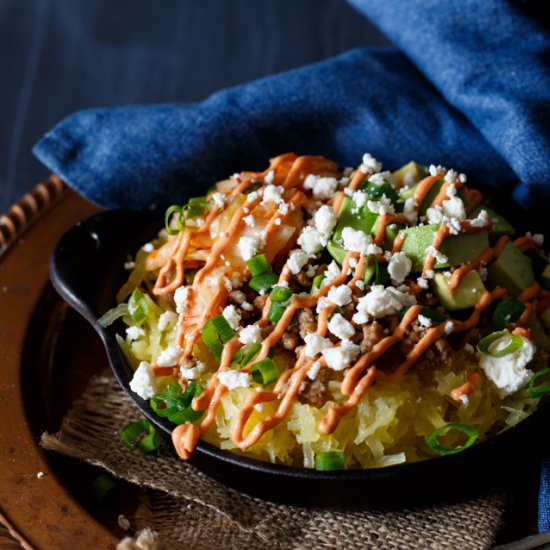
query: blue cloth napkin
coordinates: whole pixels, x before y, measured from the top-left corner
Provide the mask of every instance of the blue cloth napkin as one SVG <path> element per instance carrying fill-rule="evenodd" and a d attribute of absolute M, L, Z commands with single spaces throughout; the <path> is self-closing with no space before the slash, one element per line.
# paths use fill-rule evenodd
<path fill-rule="evenodd" d="M 550 38 L 534 2 L 494 0 L 350 0 L 388 35 L 398 48 L 383 50 L 357 49 L 327 61 L 219 92 L 197 105 L 170 104 L 92 110 L 76 113 L 56 126 L 35 145 L 34 154 L 86 198 L 106 207 L 124 206 L 141 209 L 181 202 L 236 170 L 265 168 L 269 157 L 291 150 L 301 154 L 314 153 L 328 156 L 343 166 L 356 164 L 366 150 L 393 168 L 412 159 L 425 163 L 443 164 L 467 173 L 476 183 L 493 188 L 499 196 L 511 196 L 517 204 L 533 213 L 543 213 L 550 198 Z M 542 469 L 539 529 L 550 529 L 550 457 Z"/>

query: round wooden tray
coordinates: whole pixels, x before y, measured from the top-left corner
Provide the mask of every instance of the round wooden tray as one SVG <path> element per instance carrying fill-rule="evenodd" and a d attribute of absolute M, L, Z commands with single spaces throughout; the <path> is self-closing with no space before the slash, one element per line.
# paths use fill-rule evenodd
<path fill-rule="evenodd" d="M 0 355 L 2 362 L 0 385 L 0 417 L 2 421 L 0 432 L 0 521 L 22 547 L 66 549 L 83 548 L 114 548 L 122 533 L 117 534 L 93 517 L 94 511 L 83 507 L 77 492 L 84 492 L 90 475 L 82 464 L 83 473 L 76 476 L 74 466 L 67 467 L 67 459 L 45 455 L 37 444 L 41 431 L 58 429 L 62 412 L 70 401 L 82 390 L 90 372 L 106 366 L 102 349 L 85 324 L 62 303 L 48 283 L 48 267 L 50 254 L 57 240 L 66 229 L 79 220 L 97 211 L 95 207 L 66 188 L 58 178 L 50 177 L 0 219 Z M 79 356 L 78 347 L 85 339 L 96 344 L 86 347 L 86 353 Z M 63 368 L 72 364 L 72 369 Z"/>
<path fill-rule="evenodd" d="M 0 384 L 0 469 L 0 549 L 18 547 L 62 550 L 80 548 L 113 549 L 125 533 L 117 524 L 117 514 L 133 511 L 140 488 L 119 482 L 119 498 L 110 506 L 98 506 L 91 496 L 90 487 L 99 470 L 77 461 L 41 450 L 38 443 L 41 432 L 58 430 L 64 413 L 72 402 L 84 389 L 90 376 L 105 369 L 107 360 L 100 342 L 91 328 L 56 295 L 48 281 L 48 269 L 50 254 L 58 239 L 71 225 L 95 212 L 97 208 L 64 186 L 57 177 L 52 176 L 0 218 L 0 354 L 2 361 Z M 498 537 L 499 543 L 515 539 L 535 531 L 537 473 L 534 467 L 521 476 L 516 472 L 504 526 Z M 7 530 L 12 538 L 5 538 Z"/>

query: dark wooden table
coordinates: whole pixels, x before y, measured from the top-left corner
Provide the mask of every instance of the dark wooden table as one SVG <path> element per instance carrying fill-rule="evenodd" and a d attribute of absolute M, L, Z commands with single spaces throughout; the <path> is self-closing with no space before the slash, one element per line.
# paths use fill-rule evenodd
<path fill-rule="evenodd" d="M 388 44 L 385 38 L 344 0 L 113 0 L 3 0 L 0 4 L 0 211 L 4 211 L 48 174 L 30 153 L 33 144 L 54 124 L 74 111 L 93 107 L 155 102 L 197 102 L 219 89 L 320 60 L 358 46 Z"/>

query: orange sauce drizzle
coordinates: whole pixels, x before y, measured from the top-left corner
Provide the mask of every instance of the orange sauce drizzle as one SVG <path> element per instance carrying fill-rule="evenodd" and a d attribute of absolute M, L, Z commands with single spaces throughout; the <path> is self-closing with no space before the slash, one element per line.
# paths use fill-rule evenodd
<path fill-rule="evenodd" d="M 471 394 L 479 384 L 482 378 L 478 372 L 474 371 L 469 374 L 466 382 L 462 385 L 452 390 L 450 394 L 452 399 L 456 401 L 461 401 L 462 398 Z"/>

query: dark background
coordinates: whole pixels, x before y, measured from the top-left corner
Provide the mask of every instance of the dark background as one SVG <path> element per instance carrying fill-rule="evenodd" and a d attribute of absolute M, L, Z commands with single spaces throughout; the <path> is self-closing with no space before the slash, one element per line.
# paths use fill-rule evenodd
<path fill-rule="evenodd" d="M 99 106 L 160 102 L 195 102 L 203 99 L 216 90 L 327 58 L 357 46 L 385 46 L 389 43 L 373 26 L 343 0 L 0 0 L 0 214 L 48 173 L 32 156 L 31 148 L 38 138 L 58 121 L 76 110 Z"/>

